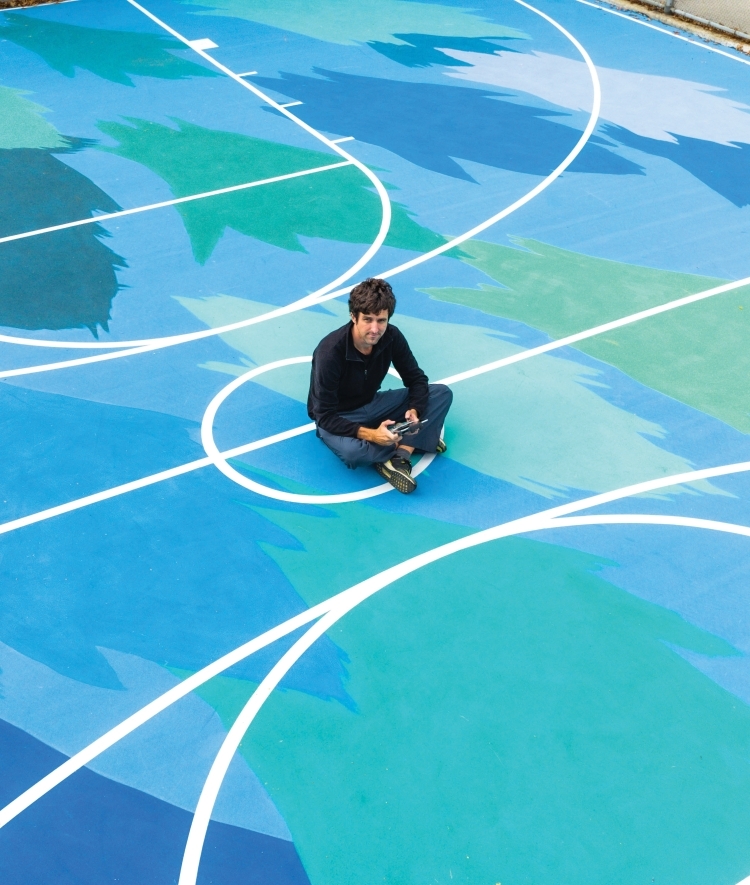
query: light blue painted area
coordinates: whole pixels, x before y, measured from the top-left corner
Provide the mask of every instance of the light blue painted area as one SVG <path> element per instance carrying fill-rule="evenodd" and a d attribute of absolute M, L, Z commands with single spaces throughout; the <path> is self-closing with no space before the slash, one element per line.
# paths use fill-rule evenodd
<path fill-rule="evenodd" d="M 456 384 L 450 434 L 451 458 L 480 472 L 548 496 L 576 489 L 600 491 L 628 485 L 644 475 L 655 476 L 682 472 L 690 466 L 648 440 L 664 436 L 663 429 L 611 406 L 596 393 L 596 373 L 555 357 L 542 357 Z M 420 361 L 429 377 L 437 380 L 517 353 L 519 348 L 480 328 L 444 324 L 403 316 L 395 320 L 410 341 L 416 342 Z M 303 325 L 287 315 L 262 326 L 227 334 L 226 340 L 258 366 L 287 356 L 308 355 L 323 336 L 347 319 L 346 307 L 337 302 L 328 306 L 337 322 L 321 313 L 309 314 Z M 182 303 L 212 326 L 230 323 L 247 307 L 245 302 L 220 297 Z M 303 402 L 307 395 L 308 369 L 301 367 L 259 377 L 258 384 Z M 478 421 L 494 443 L 492 448 L 482 444 L 474 428 Z M 255 305 L 258 314 L 268 309 L 268 305 Z M 221 441 L 227 447 L 239 444 L 234 440 Z M 222 364 L 208 364 L 221 371 Z"/>
<path fill-rule="evenodd" d="M 63 676 L 0 643 L 0 719 L 20 726 L 31 735 L 70 756 L 158 696 L 180 682 L 158 665 L 137 657 L 108 650 L 101 650 L 123 685 L 119 690 L 100 688 Z M 207 773 L 225 733 L 217 714 L 195 695 L 189 695 L 90 763 L 89 768 L 111 779 L 147 793 L 186 810 L 193 812 Z M 213 819 L 283 839 L 291 839 L 286 825 L 257 778 L 240 756 L 233 761 Z"/>
<path fill-rule="evenodd" d="M 307 555 L 301 533 L 284 527 L 311 509 L 259 497 L 209 469 L 1 536 L 0 717 L 63 753 L 70 754 L 177 681 L 165 667 L 194 670 L 304 608 L 304 596 L 277 562 Z M 529 35 L 494 55 L 480 34 L 441 48 L 433 30 L 401 42 L 402 23 L 352 46 L 226 15 L 204 15 L 196 4 L 156 0 L 146 6 L 190 38 L 209 37 L 219 44 L 213 55 L 236 71 L 255 70 L 272 97 L 305 100 L 294 112 L 325 130 L 359 137 L 344 145 L 392 185 L 391 198 L 407 207 L 418 224 L 442 235 L 457 235 L 493 215 L 534 187 L 568 149 L 587 122 L 591 83 L 574 47 L 547 23 L 511 0 L 440 0 L 458 19 L 487 20 L 489 33 L 508 27 Z M 597 134 L 577 165 L 528 205 L 481 235 L 505 246 L 513 236 L 528 237 L 591 256 L 730 279 L 748 275 L 745 146 L 750 143 L 750 67 L 569 0 L 536 0 L 584 43 L 601 72 L 605 103 Z M 447 429 L 449 452 L 427 468 L 413 497 L 390 493 L 356 506 L 360 524 L 387 525 L 410 555 L 417 524 L 424 549 L 455 533 L 488 527 L 584 495 L 675 472 L 749 459 L 749 437 L 576 351 L 563 350 L 457 384 Z M 237 373 L 272 360 L 311 353 L 321 336 L 346 321 L 345 297 L 274 322 L 149 354 L 9 380 L 2 385 L 2 522 L 203 456 L 198 426 L 207 404 Z M 308 238 L 303 254 L 276 248 L 228 230 L 204 267 L 196 263 L 178 211 L 166 209 L 105 223 L 105 245 L 123 258 L 109 326 L 112 339 L 170 335 L 251 317 L 298 299 L 338 276 L 362 254 L 364 246 Z M 556 530 L 531 537 L 596 556 L 606 581 L 730 642 L 743 655 L 721 659 L 677 651 L 741 703 L 750 703 L 749 545 L 745 539 L 686 529 L 631 526 Z M 97 123 L 134 117 L 164 124 L 177 117 L 203 127 L 325 151 L 313 138 L 224 76 L 171 80 L 134 75 L 132 88 L 79 69 L 67 78 L 26 48 L 0 41 L 0 86 L 25 91 L 60 135 L 109 145 Z M 395 319 L 433 380 L 545 343 L 540 330 L 426 297 L 422 288 L 475 287 L 488 279 L 456 258 L 441 256 L 392 279 L 399 305 Z M 189 811 L 227 726 L 206 703 L 192 695 L 91 764 L 94 772 Z M 280 370 L 242 388 L 220 409 L 216 430 L 219 446 L 232 446 L 306 423 L 307 367 Z M 242 458 L 241 469 L 270 486 L 329 493 L 363 489 L 381 481 L 369 470 L 347 471 L 312 433 Z M 737 476 L 616 503 L 609 512 L 675 514 L 750 524 L 750 478 Z M 91 145 L 57 157 L 124 208 L 171 198 L 168 186 L 148 169 Z M 349 672 L 369 662 L 349 661 L 334 631 L 293 669 L 281 687 L 361 722 L 349 689 Z M 214 820 L 288 840 L 291 834 L 262 784 L 243 760 L 234 760 Z M 22 13 L 52 22 L 149 34 L 161 31 L 125 1 L 80 0 Z M 343 590 L 349 559 L 374 563 L 358 579 L 386 566 L 373 552 L 346 548 L 319 581 Z M 0 367 L 18 367 L 81 354 L 1 345 Z M 232 669 L 234 680 L 257 683 L 292 639 Z M 378 274 L 415 255 L 385 247 L 358 275 Z M 334 513 L 315 507 L 325 537 L 350 529 L 345 505 Z M 350 133 L 350 107 L 331 101 L 332 85 L 344 83 L 357 113 L 375 114 Z M 422 144 L 383 96 L 408 99 Z M 42 331 L 38 336 L 91 340 L 87 330 Z M 498 141 L 469 152 L 471 136 L 486 130 Z M 416 97 L 443 95 L 441 115 Z M 203 65 L 196 54 L 177 48 L 178 57 Z M 248 859 L 228 860 L 244 874 Z"/>

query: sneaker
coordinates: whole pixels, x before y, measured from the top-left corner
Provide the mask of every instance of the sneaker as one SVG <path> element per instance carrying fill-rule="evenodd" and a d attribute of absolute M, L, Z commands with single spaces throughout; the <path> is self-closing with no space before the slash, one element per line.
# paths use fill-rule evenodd
<path fill-rule="evenodd" d="M 383 463 L 376 463 L 373 465 L 376 471 L 397 490 L 404 494 L 408 494 L 414 491 L 417 486 L 416 480 L 411 475 L 411 462 L 405 458 L 395 456 Z"/>
<path fill-rule="evenodd" d="M 447 450 L 447 446 L 443 439 L 439 439 L 437 444 L 436 451 L 437 454 L 444 454 Z"/>

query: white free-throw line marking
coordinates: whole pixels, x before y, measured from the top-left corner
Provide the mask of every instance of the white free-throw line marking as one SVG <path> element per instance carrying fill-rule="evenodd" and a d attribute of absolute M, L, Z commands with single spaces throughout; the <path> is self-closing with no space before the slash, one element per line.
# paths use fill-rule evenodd
<path fill-rule="evenodd" d="M 303 121 L 248 81 L 237 74 L 204 51 L 193 46 L 192 48 L 206 61 L 285 116 L 291 121 L 354 165 L 371 181 L 381 201 L 382 211 L 381 225 L 376 239 L 366 254 L 366 260 L 362 260 L 355 266 L 358 270 L 378 251 L 388 232 L 391 222 L 391 203 L 387 192 L 381 181 L 366 165 L 337 145 L 317 130 Z M 131 5 L 149 18 L 157 25 L 183 43 L 190 45 L 185 37 L 156 16 L 135 0 L 127 0 Z M 340 277 L 327 288 L 331 289 L 357 271 L 351 269 L 347 277 Z"/>
<path fill-rule="evenodd" d="M 204 414 L 201 426 L 201 441 L 208 457 L 215 467 L 228 478 L 239 485 L 251 491 L 273 499 L 296 503 L 317 504 L 335 504 L 359 501 L 393 491 L 393 487 L 387 481 L 371 488 L 348 493 L 315 495 L 311 494 L 298 494 L 275 489 L 257 482 L 242 474 L 227 463 L 227 455 L 220 453 L 213 437 L 213 426 L 217 412 L 223 402 L 242 385 L 269 371 L 292 365 L 308 363 L 312 361 L 311 355 L 284 359 L 253 369 L 234 379 L 221 390 L 211 401 Z M 435 458 L 435 452 L 422 456 L 412 472 L 415 477 L 422 473 Z"/>
<path fill-rule="evenodd" d="M 84 225 L 106 221 L 148 211 L 253 188 L 353 165 L 346 160 L 341 162 L 231 186 L 118 211 L 89 217 L 44 228 L 0 237 L 0 244 Z M 118 342 L 106 343 L 106 347 L 114 348 L 123 347 Z M 25 340 L 20 338 L 12 343 Z"/>
<path fill-rule="evenodd" d="M 411 558 L 358 584 L 336 597 L 328 612 L 285 652 L 256 689 L 229 730 L 208 774 L 198 801 L 186 844 L 178 885 L 195 885 L 205 837 L 215 803 L 232 759 L 253 720 L 280 681 L 316 640 L 351 610 L 393 582 L 430 564 L 464 550 L 501 538 L 564 526 L 566 521 L 556 517 L 641 493 L 676 484 L 680 477 L 706 478 L 707 474 L 726 475 L 727 471 L 750 471 L 750 461 L 740 464 L 650 481 L 553 508 L 470 535 Z M 690 521 L 692 527 L 717 529 L 750 536 L 750 528 L 705 520 Z M 598 517 L 592 516 L 586 524 L 592 524 Z M 603 520 L 612 519 L 612 515 L 603 515 Z M 684 524 L 683 518 L 677 517 L 678 524 Z"/>
<path fill-rule="evenodd" d="M 282 108 L 277 102 L 214 59 L 204 51 L 191 46 L 204 59 L 295 123 L 318 140 L 325 144 L 358 169 L 371 181 L 380 199 L 382 215 L 380 227 L 376 238 L 359 260 L 346 271 L 326 286 L 288 306 L 282 312 L 291 312 L 314 303 L 319 298 L 348 279 L 368 263 L 377 252 L 386 238 L 391 223 L 392 211 L 387 191 L 377 176 L 365 165 L 286 109 Z M 25 345 L 69 349 L 106 349 L 119 348 L 116 352 L 92 357 L 52 363 L 44 365 L 0 372 L 0 378 L 13 377 L 45 371 L 51 371 L 129 356 L 208 337 L 222 333 L 218 328 L 194 333 L 123 342 L 68 342 L 0 335 L 0 342 Z M 152 14 L 134 0 L 126 0 L 132 5 L 166 31 L 186 45 L 190 46 L 190 41 Z M 248 321 L 223 327 L 224 331 L 242 328 L 264 319 L 255 317 Z M 282 315 L 272 310 L 266 317 Z"/>
<path fill-rule="evenodd" d="M 601 90 L 596 70 L 588 54 L 580 43 L 564 28 L 548 16 L 522 0 L 513 0 L 549 22 L 573 43 L 584 59 L 592 79 L 593 101 L 591 114 L 585 130 L 571 151 L 555 170 L 525 195 L 495 215 L 445 244 L 410 261 L 376 275 L 385 278 L 389 278 L 431 259 L 464 242 L 511 214 L 544 191 L 569 167 L 589 140 L 597 123 L 601 102 Z M 6 336 L 0 335 L 0 342 L 46 347 L 94 349 L 116 347 L 123 348 L 115 353 L 0 372 L 0 378 L 50 371 L 134 355 L 236 330 L 281 315 L 277 310 L 267 314 L 229 325 L 195 333 L 134 341 L 117 342 L 112 345 L 99 342 L 86 343 L 80 342 L 71 343 Z M 328 140 L 252 85 L 248 83 L 201 51 L 201 56 L 241 84 L 319 139 L 330 145 Z M 346 294 L 348 289 L 330 293 L 323 299 L 324 289 L 297 301 L 281 310 L 290 313 L 308 306 Z M 133 0 L 127 1 L 174 36 L 186 43 L 184 38 Z M 357 168 L 366 168 L 339 147 L 332 146 L 340 155 L 352 159 Z M 332 290 L 339 280 L 329 286 Z"/>
<path fill-rule="evenodd" d="M 271 629 L 212 663 L 154 700 L 74 755 L 0 810 L 0 828 L 60 783 L 156 715 L 215 676 L 240 662 L 250 655 L 327 613 L 344 607 L 348 610 L 373 593 L 406 575 L 454 553 L 505 537 L 563 525 L 555 522 L 558 517 L 643 493 L 691 482 L 750 471 L 750 462 L 742 462 L 647 481 L 559 506 L 478 532 L 413 557 L 374 576 L 340 593 Z M 727 531 L 730 524 L 699 520 L 699 528 L 712 528 Z M 366 595 L 350 604 L 352 597 L 361 593 L 365 587 Z"/>
<path fill-rule="evenodd" d="M 280 107 L 285 108 L 293 107 L 298 106 L 303 104 L 303 102 L 299 101 L 293 101 L 285 103 L 284 103 L 280 105 Z"/>
<path fill-rule="evenodd" d="M 585 0 L 577 0 L 577 2 L 590 7 L 616 16 L 641 25 L 666 35 L 683 41 L 690 44 L 707 50 L 744 64 L 750 64 L 750 60 L 738 56 L 705 43 L 700 42 L 645 21 L 635 17 L 635 15 L 644 14 L 635 12 L 631 15 Z"/>
<path fill-rule="evenodd" d="M 236 75 L 239 77 L 245 77 L 257 75 L 258 71 L 249 71 Z"/>
<path fill-rule="evenodd" d="M 334 144 L 339 144 L 344 142 L 351 141 L 355 140 L 353 136 L 348 136 L 344 137 L 338 138 L 334 140 L 333 141 Z"/>

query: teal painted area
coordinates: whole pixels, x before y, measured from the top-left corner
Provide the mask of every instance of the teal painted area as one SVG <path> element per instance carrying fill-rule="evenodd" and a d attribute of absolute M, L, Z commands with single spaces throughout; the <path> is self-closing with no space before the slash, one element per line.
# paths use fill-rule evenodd
<path fill-rule="evenodd" d="M 368 244 L 376 240 L 382 216 L 381 199 L 371 190 L 371 182 L 355 167 L 350 166 L 178 205 L 198 263 L 205 264 L 227 228 L 288 250 L 305 252 L 299 236 Z M 164 178 L 177 198 L 342 162 L 338 155 L 301 148 L 235 133 L 210 129 L 179 120 L 176 128 L 143 120 L 129 119 L 130 125 L 101 121 L 98 128 L 119 142 L 118 147 L 105 149 L 140 163 Z M 403 206 L 393 202 L 391 225 L 385 243 L 395 247 L 424 252 L 444 244 L 444 238 L 417 224 Z"/>
<path fill-rule="evenodd" d="M 423 290 L 435 299 L 460 304 L 488 313 L 519 320 L 559 338 L 690 295 L 720 286 L 725 280 L 600 259 L 530 240 L 515 239 L 518 249 L 474 240 L 462 245 L 463 259 L 506 288 L 482 284 L 477 288 L 437 288 Z M 750 312 L 743 308 L 749 291 L 745 288 L 719 295 L 579 342 L 576 347 L 596 358 L 612 364 L 652 389 L 658 390 L 730 424 L 746 434 L 750 429 L 750 395 L 745 385 L 735 384 L 736 377 L 745 377 L 750 369 Z"/>
<path fill-rule="evenodd" d="M 551 498 L 572 489 L 604 491 L 641 481 L 693 469 L 689 462 L 657 445 L 666 435 L 661 426 L 617 407 L 598 394 L 598 371 L 568 360 L 543 356 L 460 382 L 454 386 L 454 401 L 446 430 L 450 458 L 481 472 Z M 396 313 L 393 321 L 405 334 L 432 381 L 518 353 L 522 348 L 481 327 L 428 321 Z M 289 315 L 221 337 L 245 358 L 240 364 L 208 363 L 206 367 L 232 374 L 285 357 L 311 355 L 320 338 L 347 320 L 347 308 L 342 302 L 326 303 L 328 313 L 305 311 L 303 323 L 297 315 Z M 273 306 L 226 296 L 201 299 L 179 298 L 180 303 L 209 326 L 216 327 L 269 311 Z M 306 401 L 309 369 L 304 366 L 275 371 L 259 378 L 258 383 L 302 402 Z M 717 488 L 705 482 L 694 485 L 702 492 L 715 492 Z"/>
<path fill-rule="evenodd" d="M 408 885 L 422 881 L 467 883 L 645 882 L 686 885 L 736 881 L 746 872 L 750 801 L 750 710 L 687 663 L 668 643 L 714 656 L 735 654 L 728 644 L 690 626 L 676 615 L 616 589 L 595 574 L 603 563 L 588 555 L 529 540 L 510 539 L 452 557 L 380 592 L 334 627 L 329 634 L 351 657 L 349 689 L 359 712 L 292 692 L 274 692 L 241 748 L 286 819 L 312 882 L 341 885 L 362 881 Z M 251 692 L 253 685 L 223 678 L 200 691 L 229 724 Z M 328 579 L 314 568 L 299 569 L 300 552 L 277 549 L 272 554 L 306 596 L 321 597 L 329 594 Z M 329 534 L 329 519 L 275 513 L 272 518 L 297 534 L 309 550 Z M 411 528 L 391 516 L 391 538 Z"/>
<path fill-rule="evenodd" d="M 9 12 L 3 18 L 4 26 L 0 27 L 0 39 L 9 40 L 41 56 L 48 65 L 67 77 L 74 77 L 76 69 L 86 70 L 100 77 L 122 85 L 134 86 L 131 75 L 145 76 L 171 80 L 199 76 L 218 76 L 215 72 L 173 54 L 170 50 L 184 50 L 183 44 L 169 37 L 153 34 L 83 27 Z"/>
<path fill-rule="evenodd" d="M 284 0 L 283 4 L 276 0 L 183 0 L 186 4 L 201 7 L 198 14 L 227 16 L 261 23 L 329 42 L 341 44 L 365 43 L 372 41 L 405 45 L 395 34 L 424 33 L 438 36 L 461 37 L 527 37 L 523 32 L 498 25 L 471 10 L 465 10 L 440 4 L 413 2 L 409 0 L 359 0 L 355 3 L 345 0 L 321 0 L 313 4 L 305 0 Z"/>
<path fill-rule="evenodd" d="M 69 142 L 42 116 L 49 110 L 23 97 L 31 93 L 0 86 L 0 118 L 4 122 L 0 132 L 0 149 L 35 148 L 44 148 L 48 149 L 69 147 Z"/>

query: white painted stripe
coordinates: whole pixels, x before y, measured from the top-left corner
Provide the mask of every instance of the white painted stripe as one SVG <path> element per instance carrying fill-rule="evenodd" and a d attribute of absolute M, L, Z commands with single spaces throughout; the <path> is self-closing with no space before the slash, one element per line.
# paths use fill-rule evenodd
<path fill-rule="evenodd" d="M 562 517 L 551 520 L 546 524 L 531 531 L 570 527 L 624 525 L 637 525 L 685 527 L 709 530 L 728 533 L 750 537 L 750 527 L 726 522 L 687 517 L 647 514 L 605 514 L 598 515 L 571 517 Z"/>
<path fill-rule="evenodd" d="M 495 540 L 529 532 L 553 528 L 563 525 L 563 521 L 553 519 L 558 514 L 572 512 L 624 497 L 677 484 L 676 476 L 639 484 L 558 507 L 481 531 L 414 557 L 361 582 L 338 596 L 328 611 L 285 653 L 262 681 L 230 728 L 209 772 L 195 810 L 182 862 L 179 885 L 195 885 L 206 833 L 217 797 L 232 759 L 253 720 L 280 681 L 316 640 L 351 610 L 385 587 L 425 566 L 464 550 Z M 743 464 L 714 469 L 713 475 L 726 475 L 726 471 L 750 471 L 750 461 Z M 721 530 L 726 531 L 730 524 L 707 521 L 700 528 L 722 526 Z M 750 536 L 750 528 L 735 525 L 736 532 Z M 694 471 L 692 482 L 704 477 L 707 471 Z"/>
<path fill-rule="evenodd" d="M 413 557 L 335 595 L 307 611 L 293 617 L 217 660 L 154 700 L 77 753 L 0 810 L 0 828 L 6 824 L 57 785 L 172 704 L 253 653 L 330 612 L 340 611 L 344 614 L 360 601 L 408 574 L 455 553 L 496 539 L 559 526 L 555 521 L 557 517 L 612 501 L 689 482 L 750 471 L 750 461 L 687 473 L 641 483 L 553 508 L 472 534 Z"/>
<path fill-rule="evenodd" d="M 221 390 L 211 401 L 204 414 L 201 426 L 201 441 L 211 463 L 230 480 L 251 491 L 269 498 L 288 502 L 310 504 L 336 504 L 360 501 L 393 491 L 393 487 L 387 482 L 366 489 L 348 493 L 318 495 L 293 493 L 263 485 L 236 470 L 227 463 L 227 456 L 220 453 L 213 437 L 213 426 L 217 412 L 223 402 L 242 385 L 269 371 L 293 365 L 311 363 L 312 356 L 303 356 L 284 359 L 253 369 L 234 379 Z M 420 475 L 435 458 L 435 452 L 422 456 L 411 473 L 415 477 Z"/>
<path fill-rule="evenodd" d="M 750 65 L 750 60 L 720 49 L 707 43 L 701 42 L 658 26 L 622 12 L 585 0 L 577 0 L 577 2 L 590 7 L 616 16 L 641 25 L 668 36 L 712 52 L 741 63 Z M 644 11 L 642 15 L 648 14 Z"/>
<path fill-rule="evenodd" d="M 209 466 L 213 463 L 211 457 L 205 457 L 96 493 L 22 517 L 0 524 L 0 535 L 7 533 L 114 498 Z M 315 430 L 315 423 L 309 423 L 253 442 L 235 447 L 219 455 L 225 459 L 236 457 Z"/>
<path fill-rule="evenodd" d="M 217 44 L 209 38 L 201 38 L 190 41 L 186 41 L 191 48 L 197 51 L 219 48 Z"/>
<path fill-rule="evenodd" d="M 378 233 L 373 243 L 359 261 L 329 284 L 318 292 L 321 294 L 334 289 L 354 274 L 362 267 L 377 253 L 386 237 L 390 227 L 392 211 L 389 196 L 382 182 L 366 165 L 337 145 L 333 144 L 327 137 L 280 105 L 250 82 L 242 78 L 202 50 L 194 50 L 216 68 L 285 116 L 291 121 L 357 167 L 370 181 L 375 188 L 381 202 L 382 216 Z M 134 0 L 127 0 L 132 6 L 140 11 L 160 27 L 182 42 L 190 44 L 185 37 Z"/>
<path fill-rule="evenodd" d="M 135 214 L 248 189 L 271 184 L 344 167 L 351 165 L 348 160 L 336 163 L 236 185 L 155 203 L 72 221 L 48 227 L 6 236 L 0 238 L 0 244 L 93 223 L 98 223 Z M 113 348 L 123 346 L 115 342 L 104 345 Z M 16 338 L 12 343 L 27 342 L 22 338 Z"/>
<path fill-rule="evenodd" d="M 123 348 L 112 354 L 27 367 L 0 372 L 0 379 L 82 365 L 89 363 L 129 356 L 229 332 L 281 315 L 277 309 L 262 316 L 196 333 L 120 342 L 62 342 L 0 335 L 0 342 L 53 348 L 98 349 Z M 476 235 L 509 215 L 540 194 L 560 176 L 576 158 L 593 133 L 598 118 L 601 102 L 601 90 L 595 67 L 585 50 L 570 34 L 547 15 L 536 10 L 522 0 L 514 0 L 517 4 L 527 7 L 551 23 L 574 43 L 584 58 L 591 77 L 594 97 L 590 119 L 580 139 L 560 165 L 533 189 L 505 209 L 461 235 L 411 261 L 375 275 L 387 279 L 431 259 Z M 324 137 L 252 85 L 244 82 L 236 75 L 204 53 L 199 54 L 305 129 L 352 161 L 360 170 L 365 167 L 340 148 L 336 147 Z M 291 304 L 281 310 L 288 313 L 338 297 L 349 292 L 348 288 L 330 292 L 339 281 Z M 133 0 L 127 1 L 174 36 L 186 43 L 184 38 Z"/>
<path fill-rule="evenodd" d="M 207 408 L 202 420 L 201 438 L 208 457 L 62 504 L 0 525 L 0 534 L 12 531 L 163 481 L 213 464 L 231 480 L 259 494 L 285 500 L 313 504 L 312 498 L 324 499 L 329 503 L 355 501 L 391 490 L 387 483 L 359 493 L 346 493 L 335 496 L 308 496 L 272 490 L 238 473 L 226 463 L 226 459 L 269 445 L 314 429 L 314 424 L 303 425 L 257 442 L 238 447 L 222 454 L 216 448 L 211 429 L 217 411 L 222 402 L 241 385 L 270 370 L 309 361 L 310 356 L 288 358 L 255 368 L 234 379 L 217 394 Z M 611 324 L 607 324 L 607 328 L 597 327 L 591 330 L 507 357 L 437 381 L 443 384 L 454 384 L 570 344 L 572 339 L 581 340 L 607 330 Z M 432 457 L 422 458 L 414 471 L 415 477 L 431 463 Z M 107 360 L 112 354 L 104 354 L 93 359 Z M 283 308 L 273 314 L 280 315 L 289 309 Z M 89 363 L 92 359 L 88 357 L 79 361 Z M 258 319 L 269 318 L 268 313 Z M 624 325 L 624 320 L 614 322 Z M 644 318 L 639 314 L 634 316 Z"/>
<path fill-rule="evenodd" d="M 304 103 L 300 101 L 292 101 L 280 105 L 280 107 L 285 108 L 287 108 L 301 105 Z"/>
<path fill-rule="evenodd" d="M 355 140 L 353 136 L 345 136 L 347 137 L 337 138 L 339 139 L 334 139 L 332 143 L 337 144 L 343 143 L 344 142 L 351 141 Z"/>
<path fill-rule="evenodd" d="M 256 71 L 249 71 L 236 75 L 240 77 L 245 77 L 257 75 L 259 73 Z"/>
<path fill-rule="evenodd" d="M 681 298 L 592 328 L 513 355 L 477 368 L 451 376 L 440 383 L 451 384 L 527 359 L 574 344 L 587 339 L 684 306 L 727 292 L 750 285 L 750 277 L 742 280 L 722 285 L 703 292 Z"/>

